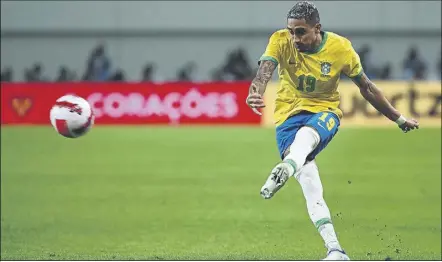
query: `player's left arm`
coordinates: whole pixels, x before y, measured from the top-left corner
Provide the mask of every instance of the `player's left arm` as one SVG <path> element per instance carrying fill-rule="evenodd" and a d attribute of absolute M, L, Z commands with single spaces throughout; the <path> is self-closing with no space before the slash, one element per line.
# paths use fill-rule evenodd
<path fill-rule="evenodd" d="M 367 76 L 364 72 L 361 64 L 359 56 L 353 48 L 350 42 L 348 42 L 348 50 L 345 64 L 343 70 L 344 73 L 353 80 L 353 81 L 359 88 L 361 95 L 375 108 L 385 116 L 392 121 L 396 122 L 401 129 L 405 132 L 415 129 L 419 129 L 419 124 L 416 120 L 412 119 L 407 119 L 396 109 L 392 106 L 383 93 Z"/>
<path fill-rule="evenodd" d="M 358 77 L 352 78 L 353 82 L 358 86 L 361 94 L 371 105 L 388 118 L 392 121 L 396 122 L 401 129 L 405 132 L 415 129 L 419 129 L 419 123 L 414 119 L 407 119 L 396 109 L 395 109 L 384 95 L 381 89 L 376 86 L 367 76 L 363 71 L 362 71 Z"/>

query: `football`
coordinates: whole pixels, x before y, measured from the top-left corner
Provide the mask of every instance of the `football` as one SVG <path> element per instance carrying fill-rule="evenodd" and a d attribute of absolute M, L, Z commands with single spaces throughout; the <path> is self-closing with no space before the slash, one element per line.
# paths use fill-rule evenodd
<path fill-rule="evenodd" d="M 59 134 L 65 137 L 72 138 L 77 138 L 82 136 L 86 134 L 94 124 L 94 115 L 91 108 L 90 104 L 84 99 L 78 96 L 74 95 L 66 95 L 58 98 L 50 111 L 50 120 L 52 125 Z"/>

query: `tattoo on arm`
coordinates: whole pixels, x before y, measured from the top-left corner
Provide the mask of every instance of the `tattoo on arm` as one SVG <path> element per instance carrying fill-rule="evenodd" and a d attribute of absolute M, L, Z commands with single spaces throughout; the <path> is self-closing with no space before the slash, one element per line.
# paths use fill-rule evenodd
<path fill-rule="evenodd" d="M 265 60 L 260 63 L 257 74 L 253 80 L 249 90 L 249 93 L 257 92 L 262 95 L 264 94 L 268 82 L 269 82 L 276 67 L 275 63 L 274 62 Z"/>
<path fill-rule="evenodd" d="M 399 111 L 394 108 L 384 95 L 382 91 L 367 77 L 363 72 L 361 78 L 353 79 L 354 83 L 358 86 L 363 97 L 374 107 L 385 116 L 391 120 L 395 122 L 400 115 Z"/>

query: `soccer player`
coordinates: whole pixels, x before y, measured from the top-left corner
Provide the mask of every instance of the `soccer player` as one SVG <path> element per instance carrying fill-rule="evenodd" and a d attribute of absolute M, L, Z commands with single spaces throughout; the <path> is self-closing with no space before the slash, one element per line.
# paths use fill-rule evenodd
<path fill-rule="evenodd" d="M 348 39 L 331 32 L 322 31 L 319 13 L 315 5 L 309 2 L 298 2 L 287 14 L 287 27 L 272 34 L 267 47 L 259 62 L 259 69 L 251 84 L 247 103 L 255 113 L 262 115 L 258 109 L 264 107 L 263 95 L 277 65 L 280 83 L 275 103 L 274 119 L 276 124 L 276 139 L 282 162 L 276 165 L 261 190 L 261 195 L 266 199 L 270 199 L 286 182 L 291 175 L 301 184 L 309 215 L 324 241 L 328 251 L 325 260 L 350 260 L 339 243 L 332 222 L 330 212 L 323 198 L 323 190 L 315 158 L 327 145 L 337 132 L 343 113 L 339 108 L 340 96 L 337 89 L 341 72 L 349 77 L 359 87 L 361 95 L 382 114 L 395 123 L 405 132 L 419 128 L 417 120 L 405 118 L 390 104 L 381 91 L 364 73 L 359 57 Z"/>

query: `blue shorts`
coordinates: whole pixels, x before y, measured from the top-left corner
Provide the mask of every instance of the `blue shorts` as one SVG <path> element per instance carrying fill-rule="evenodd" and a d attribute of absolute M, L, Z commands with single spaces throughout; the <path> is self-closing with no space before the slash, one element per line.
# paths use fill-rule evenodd
<path fill-rule="evenodd" d="M 290 117 L 282 124 L 276 128 L 276 139 L 281 159 L 284 159 L 284 153 L 290 146 L 293 142 L 297 132 L 301 127 L 306 126 L 312 127 L 314 129 L 320 134 L 320 141 L 316 148 L 308 155 L 306 161 L 312 161 L 328 144 L 337 132 L 340 124 L 340 120 L 334 113 L 326 112 L 313 113 L 311 112 L 303 111 Z"/>

